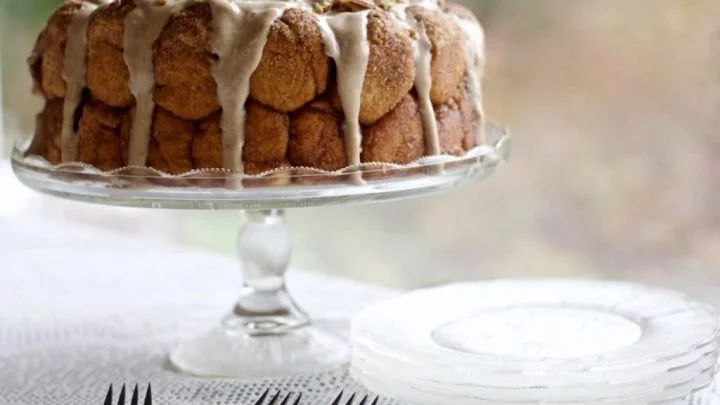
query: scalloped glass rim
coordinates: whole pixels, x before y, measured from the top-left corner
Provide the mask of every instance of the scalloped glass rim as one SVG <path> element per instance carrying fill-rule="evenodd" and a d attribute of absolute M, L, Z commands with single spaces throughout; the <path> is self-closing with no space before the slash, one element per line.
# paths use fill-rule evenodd
<path fill-rule="evenodd" d="M 492 160 L 497 159 L 504 160 L 508 158 L 507 141 L 509 141 L 509 131 L 492 124 L 487 124 L 486 131 L 492 139 L 491 146 L 479 146 L 469 151 L 464 156 L 441 155 L 424 157 L 408 164 L 399 164 L 383 162 L 369 162 L 333 171 L 327 171 L 310 167 L 283 167 L 252 175 L 235 172 L 221 168 L 211 168 L 194 170 L 179 174 L 172 174 L 148 167 L 128 166 L 108 171 L 103 170 L 81 162 L 71 162 L 53 165 L 41 156 L 27 154 L 30 146 L 27 142 L 18 142 L 14 149 L 13 160 L 27 167 L 32 167 L 58 173 L 63 172 L 82 173 L 108 177 L 118 177 L 139 178 L 137 177 L 172 179 L 212 178 L 259 179 L 267 178 L 279 175 L 288 175 L 292 177 L 307 177 L 311 176 L 332 177 L 340 177 L 360 171 L 364 173 L 373 173 L 380 172 L 390 174 L 394 171 L 399 171 L 436 166 L 441 164 L 462 163 L 467 160 Z"/>
<path fill-rule="evenodd" d="M 368 163 L 331 172 L 305 167 L 282 168 L 255 175 L 236 173 L 223 169 L 205 169 L 174 175 L 148 168 L 128 167 L 111 171 L 104 171 L 84 163 L 67 163 L 54 166 L 42 157 L 28 154 L 29 144 L 18 142 L 12 154 L 12 167 L 19 180 L 32 189 L 63 198 L 112 205 L 159 208 L 206 209 L 270 209 L 366 202 L 397 199 L 438 192 L 482 179 L 491 175 L 498 166 L 509 158 L 511 137 L 507 129 L 494 124 L 486 124 L 485 129 L 489 145 L 477 147 L 460 157 L 446 155 L 426 157 L 407 165 L 387 163 Z"/>

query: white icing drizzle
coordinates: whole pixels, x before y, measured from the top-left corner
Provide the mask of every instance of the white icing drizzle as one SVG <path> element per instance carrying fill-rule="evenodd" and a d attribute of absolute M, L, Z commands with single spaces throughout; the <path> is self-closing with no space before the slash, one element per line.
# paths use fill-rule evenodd
<path fill-rule="evenodd" d="M 135 106 L 132 115 L 132 123 L 129 147 L 129 166 L 146 166 L 151 135 L 153 118 L 155 108 L 154 95 L 155 84 L 154 69 L 154 52 L 153 47 L 173 12 L 184 6 L 185 2 L 177 2 L 166 4 L 151 0 L 136 0 L 136 8 L 127 14 L 125 21 L 124 46 L 124 56 L 130 75 L 130 89 L 135 98 Z"/>
<path fill-rule="evenodd" d="M 82 101 L 82 92 L 86 85 L 87 53 L 87 32 L 91 15 L 99 5 L 95 3 L 83 2 L 80 7 L 73 15 L 68 27 L 68 39 L 65 52 L 63 71 L 63 77 L 66 83 L 66 91 L 63 108 L 63 117 L 61 135 L 61 158 L 64 162 L 77 160 L 77 134 L 74 128 L 75 115 Z"/>
<path fill-rule="evenodd" d="M 339 43 L 333 30 L 330 26 L 328 22 L 327 16 L 320 15 L 316 15 L 315 21 L 317 23 L 324 41 L 325 48 L 325 52 L 327 56 L 334 59 L 340 55 Z"/>
<path fill-rule="evenodd" d="M 359 120 L 361 108 L 362 90 L 369 61 L 370 47 L 367 36 L 367 24 L 370 11 L 348 12 L 325 17 L 327 23 L 333 34 L 334 39 L 325 45 L 329 56 L 335 60 L 337 69 L 337 86 L 345 117 L 343 128 L 349 165 L 353 166 L 361 164 L 362 140 L 362 134 Z"/>
<path fill-rule="evenodd" d="M 437 120 L 434 108 L 431 99 L 431 91 L 433 82 L 431 69 L 432 63 L 432 45 L 425 26 L 422 22 L 409 15 L 406 15 L 406 20 L 413 28 L 417 33 L 419 37 L 414 43 L 416 80 L 415 81 L 415 87 L 419 100 L 419 105 L 424 124 L 427 155 L 437 155 L 441 154 L 441 148 Z"/>
<path fill-rule="evenodd" d="M 452 15 L 450 15 L 463 32 L 466 38 L 468 67 L 468 89 L 474 112 L 478 119 L 475 124 L 475 129 L 476 145 L 483 145 L 487 142 L 485 135 L 485 113 L 483 105 L 483 101 L 482 80 L 484 75 L 485 63 L 485 36 L 482 27 L 472 21 L 468 20 Z"/>
<path fill-rule="evenodd" d="M 218 99 L 223 112 L 221 120 L 224 168 L 239 172 L 243 171 L 242 155 L 243 155 L 246 112 L 245 106 L 250 92 L 250 78 L 260 64 L 271 26 L 290 5 L 284 2 L 230 3 L 226 1 L 210 1 L 213 17 L 213 27 L 215 34 L 212 46 L 218 60 L 212 70 L 217 85 Z"/>

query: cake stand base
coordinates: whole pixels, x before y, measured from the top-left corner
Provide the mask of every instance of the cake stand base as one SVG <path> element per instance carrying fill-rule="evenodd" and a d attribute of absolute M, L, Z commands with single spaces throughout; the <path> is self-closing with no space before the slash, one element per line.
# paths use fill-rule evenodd
<path fill-rule="evenodd" d="M 278 336 L 254 336 L 243 333 L 236 333 L 219 327 L 183 343 L 170 355 L 171 364 L 182 372 L 195 376 L 210 377 L 252 379 L 295 375 L 321 372 L 345 366 L 350 362 L 350 350 L 348 344 L 340 338 L 314 327 L 304 327 L 293 332 Z"/>
<path fill-rule="evenodd" d="M 207 377 L 228 377 L 249 379 L 320 372 L 346 365 L 350 359 L 349 345 L 339 338 L 312 326 L 310 317 L 294 302 L 286 287 L 285 278 L 291 255 L 291 245 L 283 211 L 279 210 L 246 211 L 247 220 L 240 230 L 238 241 L 238 253 L 242 264 L 243 284 L 239 298 L 230 314 L 223 319 L 215 329 L 182 343 L 170 356 L 170 361 L 179 371 L 193 375 Z"/>

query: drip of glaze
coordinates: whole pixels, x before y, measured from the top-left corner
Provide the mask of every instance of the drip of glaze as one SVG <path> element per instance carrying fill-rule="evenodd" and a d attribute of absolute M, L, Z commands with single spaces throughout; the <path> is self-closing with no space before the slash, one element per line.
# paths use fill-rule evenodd
<path fill-rule="evenodd" d="M 451 17 L 461 29 L 466 37 L 467 50 L 468 82 L 468 89 L 474 112 L 477 118 L 475 130 L 475 141 L 476 145 L 483 145 L 487 143 L 485 132 L 485 113 L 483 105 L 482 79 L 483 79 L 485 64 L 485 36 L 482 27 L 472 21 L 451 15 Z"/>
<path fill-rule="evenodd" d="M 417 33 L 419 37 L 414 44 L 416 77 L 415 80 L 415 86 L 419 99 L 419 104 L 424 123 L 426 142 L 427 155 L 437 155 L 441 154 L 441 148 L 437 120 L 434 108 L 431 100 L 432 78 L 431 70 L 432 58 L 432 45 L 425 26 L 423 23 L 412 16 L 406 14 L 406 21 Z"/>
<path fill-rule="evenodd" d="M 250 78 L 260 64 L 271 26 L 283 13 L 289 4 L 281 2 L 233 3 L 225 1 L 211 1 L 214 36 L 212 47 L 218 59 L 212 70 L 217 85 L 218 99 L 223 112 L 221 120 L 224 168 L 237 172 L 243 172 L 242 156 L 245 140 L 245 128 L 246 112 L 245 105 L 250 93 Z"/>
<path fill-rule="evenodd" d="M 87 53 L 87 32 L 91 15 L 99 7 L 97 3 L 82 2 L 80 7 L 72 16 L 68 29 L 68 40 L 66 45 L 63 72 L 63 77 L 66 83 L 66 93 L 63 108 L 63 117 L 61 133 L 61 161 L 66 162 L 76 161 L 77 157 L 77 134 L 74 127 L 75 115 L 82 101 L 82 92 L 86 85 Z"/>
<path fill-rule="evenodd" d="M 343 128 L 349 166 L 361 164 L 362 140 L 362 133 L 359 121 L 362 97 L 362 91 L 369 61 L 370 47 L 367 35 L 367 24 L 370 11 L 359 12 L 339 13 L 335 15 L 325 17 L 328 26 L 332 33 L 332 37 L 323 29 L 326 40 L 326 50 L 329 56 L 335 60 L 337 69 L 337 86 L 345 117 Z"/>
<path fill-rule="evenodd" d="M 128 162 L 130 166 L 146 166 L 152 129 L 153 116 L 155 108 L 154 95 L 155 86 L 154 67 L 154 45 L 172 14 L 186 6 L 187 1 L 177 1 L 170 3 L 164 3 L 151 0 L 136 0 L 136 8 L 125 17 L 124 50 L 124 58 L 130 74 L 130 89 L 135 98 L 135 106 L 132 115 L 132 123 L 129 147 L 129 157 Z"/>

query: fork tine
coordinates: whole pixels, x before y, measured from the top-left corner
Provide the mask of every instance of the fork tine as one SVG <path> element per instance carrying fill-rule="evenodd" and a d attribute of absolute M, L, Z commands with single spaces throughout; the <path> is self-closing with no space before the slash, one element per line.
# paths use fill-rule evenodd
<path fill-rule="evenodd" d="M 140 386 L 136 384 L 133 390 L 129 405 L 140 405 L 141 398 L 139 390 L 140 390 Z M 126 401 L 128 394 L 128 388 L 126 384 L 123 384 L 120 393 L 118 397 L 117 405 L 126 405 Z M 112 384 L 109 387 L 105 398 L 104 405 L 113 405 L 114 387 Z M 152 405 L 152 388 L 150 383 L 148 385 L 144 400 L 143 405 Z"/>
<path fill-rule="evenodd" d="M 112 383 L 108 390 L 104 404 L 105 405 L 112 405 L 113 389 Z"/>
<path fill-rule="evenodd" d="M 265 400 L 270 393 L 270 389 L 268 388 L 260 397 L 255 404 L 256 405 L 262 405 Z"/>
<path fill-rule="evenodd" d="M 294 404 L 292 405 L 299 405 L 302 398 L 302 393 L 300 393 L 297 398 Z"/>
<path fill-rule="evenodd" d="M 125 384 L 123 384 L 119 397 L 118 401 L 118 405 L 125 405 L 126 389 L 126 388 Z"/>
<path fill-rule="evenodd" d="M 355 400 L 358 395 L 357 393 L 353 393 L 347 401 L 345 405 L 367 405 L 372 398 L 369 394 L 364 396 L 360 401 L 360 402 L 356 404 Z M 343 390 L 334 401 L 331 405 L 342 405 L 342 398 L 344 394 Z M 379 401 L 379 396 L 376 396 L 369 405 L 378 405 Z"/>
<path fill-rule="evenodd" d="M 282 401 L 280 405 L 287 405 L 292 395 L 292 393 L 288 393 L 285 397 L 283 401 Z"/>
<path fill-rule="evenodd" d="M 275 405 L 279 398 L 281 393 L 282 392 L 278 391 L 275 396 L 271 399 L 268 405 Z"/>
<path fill-rule="evenodd" d="M 139 388 L 137 384 L 136 384 L 133 392 L 131 400 L 130 405 L 140 405 L 138 404 L 139 398 Z"/>
<path fill-rule="evenodd" d="M 144 405 L 152 405 L 152 393 L 151 384 L 149 384 L 147 390 L 144 402 Z"/>
<path fill-rule="evenodd" d="M 271 389 L 267 389 L 262 395 L 256 402 L 255 405 L 262 405 L 269 394 L 270 390 Z"/>
<path fill-rule="evenodd" d="M 145 393 L 145 402 L 143 402 L 143 405 L 152 405 L 152 384 L 148 384 L 148 388 L 146 392 Z"/>

